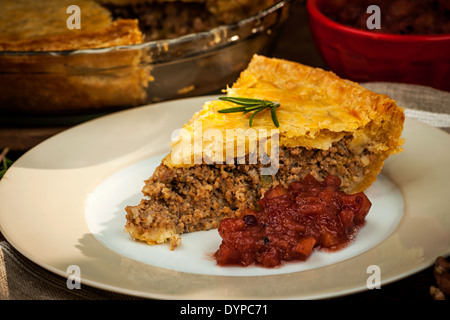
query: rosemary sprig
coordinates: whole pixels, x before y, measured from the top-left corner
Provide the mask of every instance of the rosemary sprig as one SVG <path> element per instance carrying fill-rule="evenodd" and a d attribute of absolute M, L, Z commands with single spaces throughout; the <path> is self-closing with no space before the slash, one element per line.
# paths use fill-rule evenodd
<path fill-rule="evenodd" d="M 262 111 L 267 109 L 271 109 L 271 115 L 273 122 L 276 127 L 279 127 L 279 123 L 276 114 L 276 108 L 280 107 L 280 103 L 267 100 L 247 98 L 241 97 L 219 97 L 220 100 L 231 102 L 240 105 L 240 107 L 236 107 L 218 110 L 219 113 L 233 113 L 242 112 L 245 114 L 250 112 L 254 112 L 253 113 L 250 118 L 249 122 L 249 126 L 252 127 L 253 119 L 255 115 Z"/>
<path fill-rule="evenodd" d="M 0 155 L 0 179 L 2 178 L 13 161 L 9 160 L 6 156 L 6 155 L 9 151 L 9 148 L 5 148 L 1 154 Z"/>

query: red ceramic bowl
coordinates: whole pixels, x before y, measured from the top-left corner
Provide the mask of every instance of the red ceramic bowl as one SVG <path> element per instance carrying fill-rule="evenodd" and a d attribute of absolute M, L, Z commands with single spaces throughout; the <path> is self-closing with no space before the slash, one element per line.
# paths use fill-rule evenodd
<path fill-rule="evenodd" d="M 399 82 L 431 86 L 443 90 L 450 91 L 450 34 L 438 35 L 404 35 L 382 34 L 348 27 L 331 20 L 320 11 L 326 4 L 328 0 L 307 0 L 307 7 L 310 26 L 314 41 L 325 62 L 331 70 L 340 76 L 357 82 L 372 81 L 378 81 Z"/>

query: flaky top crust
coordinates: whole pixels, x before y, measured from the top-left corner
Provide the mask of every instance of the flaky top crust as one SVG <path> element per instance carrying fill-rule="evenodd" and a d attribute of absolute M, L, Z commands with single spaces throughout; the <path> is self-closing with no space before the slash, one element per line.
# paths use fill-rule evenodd
<path fill-rule="evenodd" d="M 372 151 L 386 152 L 390 154 L 398 152 L 403 142 L 400 138 L 403 128 L 404 116 L 403 109 L 397 106 L 395 101 L 387 96 L 373 92 L 353 82 L 339 78 L 335 73 L 285 60 L 255 55 L 232 87 L 227 89 L 227 96 L 245 97 L 278 101 L 281 105 L 276 111 L 279 122 L 279 146 L 292 147 L 303 147 L 327 150 L 334 142 L 339 140 L 345 135 L 354 134 L 354 149 L 366 147 Z M 227 129 L 249 129 L 249 118 L 251 114 L 233 113 L 219 113 L 218 110 L 237 106 L 231 102 L 219 101 L 211 101 L 204 104 L 202 110 L 195 114 L 183 128 L 193 136 L 196 123 L 201 125 L 203 133 L 210 129 L 221 131 L 225 138 Z M 261 128 L 268 130 L 268 136 L 264 137 L 259 134 L 257 138 L 270 138 L 270 132 L 275 128 L 269 109 L 258 114 L 254 119 L 252 128 L 259 132 Z M 180 140 L 175 140 L 172 144 L 172 152 L 180 147 Z M 166 165 L 176 166 L 175 162 L 166 157 L 165 161 Z"/>
<path fill-rule="evenodd" d="M 44 1 L 24 0 L 0 0 L 1 7 L 0 14 L 0 51 L 59 51 L 110 47 L 114 46 L 138 44 L 142 42 L 143 37 L 139 29 L 137 20 L 121 20 L 113 21 L 110 12 L 93 0 L 48 0 Z M 67 22 L 71 14 L 67 12 L 67 8 L 73 4 L 78 5 L 81 12 L 81 29 L 68 29 Z"/>

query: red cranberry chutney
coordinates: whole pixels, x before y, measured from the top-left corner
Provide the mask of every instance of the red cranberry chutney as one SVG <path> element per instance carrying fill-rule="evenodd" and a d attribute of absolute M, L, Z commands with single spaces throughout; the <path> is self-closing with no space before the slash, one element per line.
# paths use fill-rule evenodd
<path fill-rule="evenodd" d="M 229 218 L 222 220 L 218 229 L 222 242 L 215 255 L 218 265 L 236 265 L 247 266 L 253 263 L 266 267 L 275 267 L 280 265 L 283 260 L 287 261 L 296 260 L 305 261 L 311 254 L 315 248 L 335 251 L 343 248 L 351 241 L 359 228 L 364 225 L 366 216 L 370 210 L 371 202 L 363 192 L 352 194 L 347 194 L 339 190 L 342 181 L 336 176 L 328 176 L 322 181 L 318 181 L 312 175 L 308 175 L 301 181 L 292 182 L 287 189 L 279 185 L 265 193 L 263 198 L 258 201 L 260 210 L 245 209 L 238 218 Z"/>

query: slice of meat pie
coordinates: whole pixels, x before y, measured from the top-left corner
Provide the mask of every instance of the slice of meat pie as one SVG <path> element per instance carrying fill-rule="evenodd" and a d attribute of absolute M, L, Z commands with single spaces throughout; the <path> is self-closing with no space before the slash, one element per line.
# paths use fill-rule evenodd
<path fill-rule="evenodd" d="M 367 189 L 375 180 L 388 156 L 401 151 L 404 116 L 403 110 L 389 97 L 368 90 L 353 82 L 341 79 L 333 73 L 292 62 L 256 55 L 231 88 L 227 88 L 227 98 L 206 103 L 181 130 L 178 139 L 172 142 L 171 151 L 147 181 L 142 191 L 145 197 L 137 206 L 127 206 L 127 223 L 125 229 L 133 238 L 153 244 L 170 242 L 172 249 L 181 243 L 179 235 L 183 233 L 216 228 L 222 219 L 238 215 L 245 208 L 253 208 L 266 190 L 279 184 L 286 186 L 310 173 L 317 179 L 322 179 L 328 175 L 338 176 L 342 181 L 342 190 L 348 193 L 355 193 Z"/>

